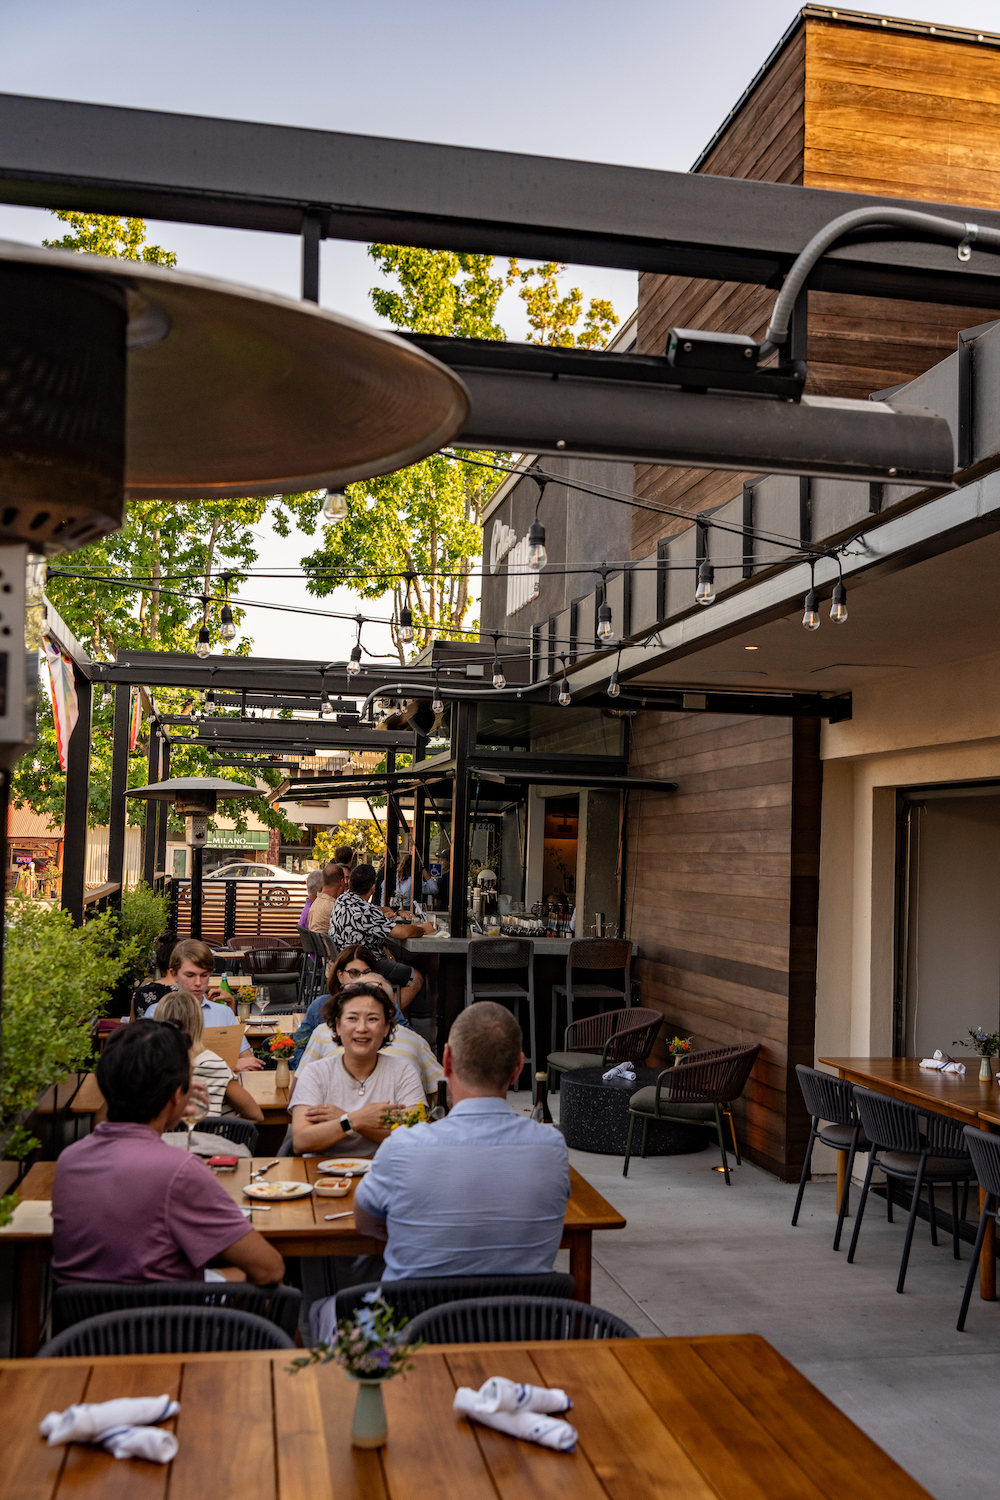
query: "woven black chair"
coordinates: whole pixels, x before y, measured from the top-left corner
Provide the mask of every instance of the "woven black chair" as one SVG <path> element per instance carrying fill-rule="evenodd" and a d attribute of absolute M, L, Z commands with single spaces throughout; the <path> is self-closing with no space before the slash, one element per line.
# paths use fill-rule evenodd
<path fill-rule="evenodd" d="M 83 1321 L 107 1313 L 126 1310 L 185 1306 L 234 1309 L 251 1313 L 276 1325 L 292 1338 L 298 1326 L 302 1295 L 298 1289 L 282 1285 L 256 1286 L 248 1282 L 195 1282 L 104 1283 L 100 1282 L 72 1282 L 54 1288 L 52 1304 L 53 1330 L 55 1334 Z"/>
<path fill-rule="evenodd" d="M 38 1358 L 184 1353 L 265 1349 L 282 1350 L 294 1348 L 293 1340 L 275 1324 L 249 1312 L 216 1307 L 181 1306 L 126 1309 L 102 1314 L 75 1324 L 53 1338 L 38 1353 Z"/>
<path fill-rule="evenodd" d="M 251 1156 L 255 1155 L 258 1138 L 258 1128 L 253 1122 L 236 1117 L 222 1116 L 208 1116 L 197 1124 L 198 1131 L 216 1134 L 234 1143 L 246 1146 L 250 1152 Z"/>
<path fill-rule="evenodd" d="M 616 1009 L 627 1003 L 631 994 L 629 974 L 631 960 L 632 944 L 628 939 L 590 938 L 572 940 L 568 952 L 565 984 L 552 986 L 551 1051 L 557 1051 L 557 1026 L 561 1002 L 565 1005 L 566 1024 L 571 1027 L 575 1018 L 575 1006 L 578 1001 L 596 1002 L 596 1011 L 602 1011 L 606 1001 L 616 1002 Z M 623 977 L 620 986 L 591 980 L 577 981 L 576 973 L 592 973 L 596 971 L 617 972 Z"/>
<path fill-rule="evenodd" d="M 721 1048 L 692 1053 L 674 1066 L 659 1073 L 655 1084 L 636 1091 L 629 1099 L 629 1127 L 623 1173 L 627 1177 L 635 1123 L 639 1117 L 643 1122 L 640 1156 L 644 1156 L 649 1121 L 658 1119 L 703 1126 L 715 1134 L 719 1144 L 726 1184 L 731 1185 L 723 1121 L 725 1115 L 731 1133 L 737 1165 L 742 1164 L 731 1105 L 743 1092 L 760 1049 L 759 1043 L 751 1046 Z"/>
<path fill-rule="evenodd" d="M 965 1324 L 976 1275 L 980 1263 L 984 1239 L 988 1222 L 991 1218 L 996 1220 L 1000 1193 L 1000 1136 L 967 1125 L 964 1129 L 965 1140 L 981 1190 L 987 1195 L 984 1202 L 970 1267 L 957 1324 L 957 1331 L 964 1331 Z"/>
<path fill-rule="evenodd" d="M 227 940 L 226 947 L 244 952 L 268 949 L 291 950 L 293 945 L 282 939 L 278 938 L 253 936 L 243 937 L 237 935 Z"/>
<path fill-rule="evenodd" d="M 575 1279 L 568 1273 L 551 1272 L 542 1274 L 499 1276 L 491 1275 L 446 1277 L 374 1282 L 356 1285 L 337 1293 L 337 1320 L 352 1317 L 366 1295 L 379 1290 L 397 1315 L 411 1319 L 436 1306 L 463 1300 L 513 1296 L 534 1297 L 572 1298 Z"/>
<path fill-rule="evenodd" d="M 833 1245 L 835 1251 L 839 1250 L 843 1224 L 846 1214 L 854 1161 L 857 1153 L 870 1151 L 871 1145 L 864 1133 L 853 1099 L 853 1085 L 830 1074 L 798 1064 L 795 1068 L 805 1104 L 811 1116 L 811 1128 L 791 1224 L 797 1225 L 806 1182 L 810 1172 L 813 1148 L 817 1139 L 836 1150 L 848 1152 L 844 1191 L 838 1207 L 838 1219 Z"/>
<path fill-rule="evenodd" d="M 527 1007 L 529 1046 L 529 1077 L 536 1069 L 534 972 L 534 944 L 528 939 L 500 937 L 496 938 L 474 938 L 468 942 L 464 1006 L 468 1007 L 477 1001 L 487 1000 L 507 1005 L 520 1021 L 519 1009 L 522 1005 Z M 519 1078 L 514 1087 L 520 1089 Z"/>
<path fill-rule="evenodd" d="M 418 1315 L 405 1327 L 407 1341 L 441 1344 L 512 1342 L 589 1339 L 637 1338 L 636 1332 L 620 1318 L 592 1305 L 561 1298 L 513 1296 L 477 1298 L 442 1304 Z"/>
<path fill-rule="evenodd" d="M 864 1130 L 872 1145 L 848 1259 L 853 1262 L 873 1172 L 877 1165 L 886 1176 L 887 1216 L 892 1222 L 892 1186 L 894 1180 L 908 1182 L 913 1193 L 896 1291 L 902 1294 L 922 1187 L 927 1186 L 932 1245 L 938 1245 L 934 1193 L 935 1185 L 951 1185 L 952 1202 L 953 1254 L 960 1260 L 958 1184 L 964 1184 L 967 1202 L 968 1182 L 974 1174 L 973 1161 L 967 1150 L 962 1126 L 951 1119 L 918 1109 L 913 1105 L 855 1085 L 853 1098 Z M 920 1120 L 925 1120 L 926 1130 L 921 1132 Z"/>
<path fill-rule="evenodd" d="M 599 1015 L 574 1022 L 566 1029 L 563 1051 L 550 1053 L 547 1061 L 550 1088 L 554 1076 L 581 1068 L 599 1066 L 610 1067 L 629 1059 L 642 1065 L 651 1051 L 663 1019 L 662 1012 L 647 1008 L 631 1007 L 623 1010 L 605 1012 Z"/>

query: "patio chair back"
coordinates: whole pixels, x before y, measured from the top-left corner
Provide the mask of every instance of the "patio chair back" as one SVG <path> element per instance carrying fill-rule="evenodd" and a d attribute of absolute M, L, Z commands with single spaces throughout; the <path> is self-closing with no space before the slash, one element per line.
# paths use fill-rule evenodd
<path fill-rule="evenodd" d="M 677 1103 L 728 1103 L 740 1097 L 749 1078 L 760 1049 L 759 1043 L 749 1046 L 714 1049 L 710 1052 L 690 1054 L 681 1065 L 675 1066 L 662 1092 L 662 1099 Z"/>
<path fill-rule="evenodd" d="M 439 1305 L 417 1316 L 406 1326 L 407 1341 L 421 1340 L 430 1344 L 515 1342 L 581 1339 L 634 1338 L 638 1336 L 630 1326 L 614 1315 L 592 1305 L 562 1298 L 512 1296 L 476 1298 Z"/>
<path fill-rule="evenodd" d="M 798 1063 L 795 1070 L 808 1114 L 816 1119 L 853 1127 L 858 1123 L 858 1114 L 853 1098 L 854 1085 L 827 1073 Z"/>
<path fill-rule="evenodd" d="M 631 1007 L 621 1010 L 607 1012 L 575 1022 L 567 1028 L 564 1050 L 593 1054 L 601 1053 L 607 1065 L 615 1065 L 627 1059 L 643 1063 L 651 1051 L 663 1020 L 662 1013 L 650 1008 Z"/>
<path fill-rule="evenodd" d="M 963 1131 L 965 1144 L 974 1166 L 975 1174 L 981 1189 L 988 1195 L 1000 1199 L 1000 1136 L 967 1125 Z"/>
<path fill-rule="evenodd" d="M 470 939 L 467 954 L 467 977 L 471 982 L 474 972 L 488 970 L 511 971 L 515 970 L 530 971 L 533 959 L 533 944 L 531 940 L 508 937 L 485 937 Z"/>
<path fill-rule="evenodd" d="M 365 1295 L 379 1290 L 397 1316 L 411 1319 L 438 1305 L 470 1299 L 505 1296 L 572 1298 L 575 1280 L 569 1273 L 550 1272 L 542 1274 L 458 1276 L 375 1282 L 354 1286 L 337 1293 L 337 1319 L 351 1317 L 362 1304 Z"/>
<path fill-rule="evenodd" d="M 236 950 L 252 951 L 258 949 L 289 949 L 293 946 L 283 939 L 271 937 L 250 936 L 244 937 L 234 936 L 227 940 L 226 947 Z"/>
<path fill-rule="evenodd" d="M 918 1156 L 923 1149 L 920 1127 L 920 1111 L 913 1105 L 855 1085 L 854 1098 L 866 1136 L 880 1150 L 902 1152 Z"/>
<path fill-rule="evenodd" d="M 628 939 L 592 938 L 582 938 L 571 941 L 567 957 L 567 977 L 571 978 L 574 970 L 618 970 L 624 973 L 625 981 L 624 992 L 628 993 L 628 977 L 631 959 L 632 942 Z"/>
<path fill-rule="evenodd" d="M 289 1336 L 295 1337 L 303 1297 L 299 1289 L 282 1285 L 256 1286 L 248 1282 L 197 1282 L 138 1283 L 76 1282 L 54 1288 L 52 1307 L 53 1330 L 55 1334 L 83 1321 L 102 1314 L 137 1308 L 180 1306 L 236 1309 L 254 1314 L 278 1326 Z"/>
<path fill-rule="evenodd" d="M 249 973 L 253 974 L 264 973 L 273 973 L 291 976 L 298 974 L 304 959 L 303 950 L 286 947 L 280 949 L 273 946 L 269 946 L 256 949 L 247 953 L 243 961 Z"/>
<path fill-rule="evenodd" d="M 465 1007 L 486 1000 L 509 1005 L 519 1019 L 519 1007 L 523 1004 L 527 1011 L 527 1028 L 522 1023 L 522 1032 L 527 1031 L 530 1076 L 537 1066 L 535 1031 L 536 1024 L 533 968 L 534 944 L 530 939 L 506 937 L 486 937 L 469 940 L 466 963 Z M 521 1087 L 519 1079 L 514 1089 Z"/>
<path fill-rule="evenodd" d="M 46 1358 L 74 1356 L 99 1357 L 118 1355 L 163 1354 L 262 1349 L 291 1349 L 295 1347 L 291 1338 L 274 1324 L 252 1313 L 228 1308 L 180 1305 L 125 1309 L 97 1315 L 71 1326 L 44 1345 L 36 1357 Z"/>
<path fill-rule="evenodd" d="M 258 1139 L 258 1128 L 252 1121 L 227 1116 L 209 1117 L 198 1122 L 198 1131 L 216 1134 L 231 1142 L 246 1146 L 252 1157 L 255 1153 Z"/>

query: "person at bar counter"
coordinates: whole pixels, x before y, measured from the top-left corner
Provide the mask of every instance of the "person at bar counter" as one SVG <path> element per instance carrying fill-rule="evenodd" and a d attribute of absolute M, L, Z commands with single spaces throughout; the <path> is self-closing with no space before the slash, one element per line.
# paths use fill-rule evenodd
<path fill-rule="evenodd" d="M 395 1031 L 394 1003 L 378 979 L 351 984 L 331 1001 L 330 1025 L 344 1052 L 310 1063 L 298 1071 L 292 1101 L 292 1139 L 295 1154 L 323 1153 L 329 1156 L 372 1156 L 389 1133 L 382 1120 L 390 1106 L 414 1107 L 425 1100 L 420 1075 L 409 1060 L 382 1051 Z"/>
<path fill-rule="evenodd" d="M 386 939 L 390 937 L 399 940 L 426 935 L 435 931 L 433 922 L 401 923 L 391 908 L 376 906 L 373 902 L 377 881 L 376 871 L 369 863 L 356 866 L 350 873 L 349 888 L 337 899 L 330 922 L 329 933 L 340 950 L 352 944 L 363 944 L 375 954 L 380 971 L 393 987 L 399 987 L 401 1007 L 406 1014 L 423 985 L 423 975 L 412 966 L 395 961 L 386 955 Z"/>
<path fill-rule="evenodd" d="M 173 1026 L 142 1020 L 114 1031 L 96 1067 L 97 1080 L 109 1113 L 90 1135 L 66 1148 L 58 1158 L 52 1192 L 54 1277 L 57 1282 L 82 1281 L 125 1282 L 202 1280 L 209 1260 L 221 1258 L 259 1286 L 280 1282 L 284 1273 L 283 1257 L 251 1226 L 203 1160 L 164 1142 L 161 1137 L 181 1120 L 193 1087 L 187 1038 Z"/>
<path fill-rule="evenodd" d="M 321 888 L 310 909 L 308 924 L 308 931 L 324 933 L 328 932 L 335 902 L 346 888 L 347 876 L 347 869 L 334 861 L 323 866 Z"/>
<path fill-rule="evenodd" d="M 221 1001 L 222 990 L 208 988 L 214 972 L 215 957 L 207 944 L 199 940 L 187 939 L 176 945 L 170 958 L 167 976 L 171 988 L 191 995 L 201 1006 L 204 1027 L 227 1026 L 235 1024 L 235 1015 L 231 1008 Z M 235 1072 L 262 1070 L 264 1064 L 254 1056 L 244 1035 Z M 156 1019 L 158 1002 L 145 1009 L 145 1019 Z"/>
<path fill-rule="evenodd" d="M 512 1014 L 500 1004 L 482 1000 L 462 1011 L 451 1028 L 443 1059 L 451 1110 L 446 1119 L 395 1131 L 378 1149 L 372 1166 L 355 1191 L 355 1221 L 360 1235 L 386 1239 L 385 1272 L 387 1279 L 550 1272 L 559 1247 L 570 1190 L 568 1150 L 559 1129 L 533 1121 L 512 1110 L 505 1097 L 525 1065 L 521 1029 Z"/>

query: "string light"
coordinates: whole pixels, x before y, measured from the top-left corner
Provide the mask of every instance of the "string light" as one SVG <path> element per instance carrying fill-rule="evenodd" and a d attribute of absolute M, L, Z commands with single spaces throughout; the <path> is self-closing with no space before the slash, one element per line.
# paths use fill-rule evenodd
<path fill-rule="evenodd" d="M 810 631 L 818 629 L 820 624 L 819 607 L 819 599 L 815 587 L 815 562 L 810 562 L 811 574 L 811 584 L 804 601 L 804 610 L 802 618 L 802 625 Z"/>
<path fill-rule="evenodd" d="M 545 529 L 538 519 L 540 506 L 544 496 L 546 484 L 550 481 L 545 477 L 535 473 L 531 475 L 538 486 L 539 492 L 534 519 L 528 531 L 527 565 L 530 571 L 538 572 L 547 565 L 547 553 L 545 545 L 546 535 Z"/>
<path fill-rule="evenodd" d="M 563 669 L 563 674 L 558 697 L 558 702 L 560 706 L 565 707 L 570 705 L 572 700 L 570 689 L 565 669 L 566 659 L 565 655 L 560 657 Z"/>
<path fill-rule="evenodd" d="M 197 644 L 195 650 L 197 656 L 201 659 L 207 658 L 210 653 L 210 636 L 207 624 L 202 624 L 198 636 Z"/>
<path fill-rule="evenodd" d="M 495 689 L 502 689 L 506 684 L 506 680 L 498 653 L 498 642 L 499 634 L 498 632 L 493 635 L 494 643 L 494 654 L 492 670 L 492 684 Z"/>
<path fill-rule="evenodd" d="M 846 587 L 845 589 L 842 576 L 834 588 L 831 601 L 830 618 L 833 622 L 838 624 L 846 622 L 848 616 Z"/>
<path fill-rule="evenodd" d="M 432 711 L 436 713 L 442 713 L 444 710 L 444 704 L 440 694 L 439 683 L 439 673 L 435 673 L 435 688 L 434 697 L 431 704 Z"/>
<path fill-rule="evenodd" d="M 346 666 L 347 675 L 354 676 L 360 673 L 362 652 L 361 647 L 361 631 L 364 621 L 360 613 L 357 617 L 357 640 L 351 651 L 349 660 Z"/>
<path fill-rule="evenodd" d="M 413 640 L 413 630 L 412 613 L 410 605 L 411 586 L 417 575 L 409 571 L 405 576 L 406 580 L 406 590 L 405 601 L 400 611 L 397 631 L 400 644 L 410 644 Z"/>
<path fill-rule="evenodd" d="M 598 610 L 597 639 L 603 642 L 610 641 L 613 635 L 612 612 L 610 605 L 607 601 L 606 593 L 607 587 L 607 567 L 601 569 L 602 585 L 602 601 Z"/>
<path fill-rule="evenodd" d="M 329 717 L 333 715 L 335 711 L 328 692 L 324 689 L 321 696 L 320 717 Z"/>
<path fill-rule="evenodd" d="M 214 713 L 216 709 L 216 700 L 214 690 L 210 688 L 205 696 L 204 705 L 204 711 L 206 715 L 210 715 Z"/>
<path fill-rule="evenodd" d="M 617 698 L 621 692 L 617 666 L 609 680 L 607 691 L 607 695 L 612 698 Z"/>
<path fill-rule="evenodd" d="M 323 519 L 329 523 L 335 524 L 347 518 L 349 512 L 346 494 L 338 489 L 333 491 L 326 491 L 322 511 Z"/>
<path fill-rule="evenodd" d="M 716 595 L 714 584 L 714 568 L 711 562 L 706 559 L 700 564 L 698 571 L 698 580 L 695 595 L 695 600 L 699 605 L 708 606 L 715 602 Z"/>
<path fill-rule="evenodd" d="M 237 633 L 237 628 L 233 620 L 232 610 L 227 600 L 223 605 L 221 613 L 221 626 L 220 633 L 223 640 L 229 642 L 233 640 Z"/>

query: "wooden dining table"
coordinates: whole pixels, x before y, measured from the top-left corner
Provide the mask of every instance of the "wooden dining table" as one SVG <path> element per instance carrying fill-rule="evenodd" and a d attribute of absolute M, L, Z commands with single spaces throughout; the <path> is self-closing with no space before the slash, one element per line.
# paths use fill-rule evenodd
<path fill-rule="evenodd" d="M 967 1066 L 965 1075 L 920 1068 L 920 1059 L 888 1057 L 865 1058 L 819 1057 L 820 1064 L 837 1070 L 840 1077 L 872 1090 L 948 1117 L 961 1124 L 1000 1132 L 1000 1087 L 992 1063 L 990 1080 L 979 1080 L 979 1058 L 970 1054 L 960 1059 Z M 983 1300 L 996 1300 L 996 1245 L 995 1220 L 988 1219 L 980 1261 L 980 1295 Z M 845 1186 L 846 1152 L 838 1152 L 838 1203 Z M 985 1203 L 986 1195 L 980 1186 L 979 1193 L 980 1213 Z"/>
<path fill-rule="evenodd" d="M 353 1179 L 348 1195 L 338 1198 L 310 1196 L 261 1206 L 242 1192 L 254 1170 L 272 1162 L 266 1181 L 316 1182 L 333 1180 L 319 1169 L 320 1157 L 241 1158 L 234 1171 L 218 1171 L 218 1181 L 240 1207 L 251 1209 L 249 1222 L 286 1257 L 381 1255 L 384 1243 L 358 1233 L 352 1211 L 358 1179 Z M 626 1228 L 626 1219 L 571 1166 L 571 1189 L 560 1248 L 568 1250 L 576 1300 L 589 1302 L 591 1295 L 593 1233 Z M 0 1232 L 0 1239 L 13 1241 L 16 1247 L 17 1352 L 32 1356 L 40 1345 L 45 1264 L 51 1256 L 51 1228 L 33 1224 L 20 1233 L 16 1223 Z M 16 1190 L 22 1202 L 51 1202 L 56 1162 L 39 1162 L 32 1167 Z M 328 1215 L 346 1215 L 327 1220 Z"/>
<path fill-rule="evenodd" d="M 288 1353 L 156 1355 L 43 1361 L 0 1361 L 0 1403 L 5 1415 L 5 1467 L 15 1500 L 196 1500 L 212 1495 L 250 1500 L 577 1500 L 857 1500 L 928 1500 L 926 1491 L 762 1338 L 754 1335 L 436 1346 L 417 1350 L 411 1371 L 384 1386 L 388 1441 L 380 1451 L 352 1449 L 349 1435 L 357 1389 L 333 1363 L 290 1374 Z M 180 1449 L 169 1466 L 114 1458 L 93 1446 L 48 1447 L 37 1431 L 42 1416 L 77 1402 L 166 1394 L 181 1402 L 172 1422 Z M 477 1387 L 494 1375 L 566 1390 L 574 1404 L 569 1416 L 580 1437 L 573 1453 L 556 1452 L 479 1426 L 452 1411 L 457 1386 Z"/>

